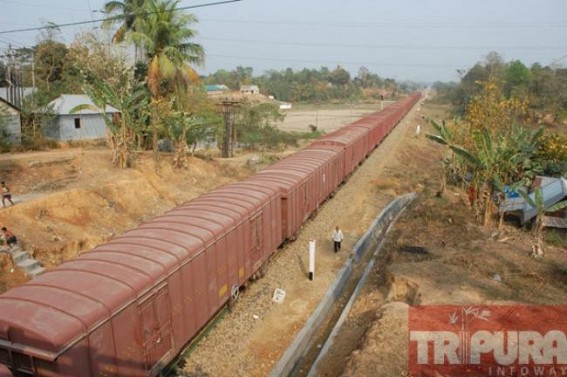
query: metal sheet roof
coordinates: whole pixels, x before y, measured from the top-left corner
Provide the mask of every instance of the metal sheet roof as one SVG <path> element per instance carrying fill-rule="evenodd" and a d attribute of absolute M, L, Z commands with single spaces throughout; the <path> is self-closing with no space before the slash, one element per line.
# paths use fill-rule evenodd
<path fill-rule="evenodd" d="M 543 198 L 545 208 L 549 207 L 567 197 L 567 180 L 564 178 L 558 178 L 540 177 L 542 182 L 541 187 L 542 198 Z M 513 198 L 507 198 L 500 207 L 500 212 L 512 212 L 517 211 L 521 212 L 521 222 L 524 223 L 534 218 L 537 214 L 537 208 L 531 205 L 522 197 L 517 197 Z M 529 196 L 535 202 L 535 192 L 529 193 Z"/>
<path fill-rule="evenodd" d="M 368 131 L 366 127 L 358 127 L 348 126 L 337 130 L 314 141 L 311 145 L 329 144 L 349 145 L 355 140 L 366 135 Z"/>
<path fill-rule="evenodd" d="M 93 109 L 86 109 L 79 111 L 75 113 L 71 113 L 72 109 L 80 105 L 84 105 L 95 106 L 91 99 L 87 95 L 81 94 L 64 94 L 56 99 L 50 102 L 48 106 L 53 106 L 53 110 L 55 114 L 59 115 L 80 114 L 84 115 L 89 114 L 100 114 L 103 112 Z M 113 107 L 107 104 L 105 111 L 107 113 L 119 113 L 120 111 Z"/>

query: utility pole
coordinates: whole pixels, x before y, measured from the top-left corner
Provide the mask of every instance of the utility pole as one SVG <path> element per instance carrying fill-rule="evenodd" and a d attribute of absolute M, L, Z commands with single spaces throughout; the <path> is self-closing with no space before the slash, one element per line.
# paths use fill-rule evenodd
<path fill-rule="evenodd" d="M 234 147 L 236 139 L 236 130 L 234 126 L 234 120 L 237 108 L 241 105 L 240 101 L 228 98 L 223 99 L 217 104 L 220 108 L 222 112 L 225 126 L 225 130 L 223 139 L 222 156 L 224 158 L 233 157 L 234 153 Z"/>
<path fill-rule="evenodd" d="M 10 103 L 19 108 L 21 108 L 23 96 L 23 88 L 21 56 L 16 54 L 12 49 L 10 44 L 6 53 L 7 61 L 5 79 L 8 86 L 6 96 L 7 96 L 6 100 Z"/>

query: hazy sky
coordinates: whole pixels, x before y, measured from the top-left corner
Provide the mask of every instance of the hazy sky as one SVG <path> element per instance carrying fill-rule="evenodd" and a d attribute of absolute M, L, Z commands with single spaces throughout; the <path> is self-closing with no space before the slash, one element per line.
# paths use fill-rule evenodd
<path fill-rule="evenodd" d="M 328 67 L 332 69 L 340 65 L 356 75 L 360 66 L 365 66 L 373 73 L 398 80 L 431 81 L 458 80 L 457 69 L 470 69 L 476 62 L 482 61 L 490 51 L 497 51 L 507 61 L 518 59 L 529 66 L 535 62 L 547 65 L 562 58 L 559 63 L 567 67 L 567 0 L 279 0 L 243 0 L 238 2 L 189 10 L 201 20 L 195 27 L 199 32 L 198 42 L 206 49 L 206 64 L 197 70 L 204 74 L 223 68 L 232 71 L 237 65 L 253 67 L 256 76 L 269 69 L 281 70 L 290 67 L 294 69 Z M 104 15 L 94 12 L 102 7 L 105 0 L 0 0 L 0 52 L 10 44 L 15 47 L 35 45 L 40 31 L 1 33 L 9 30 L 40 26 L 47 22 L 66 23 L 99 19 Z M 61 28 L 63 41 L 70 42 L 80 29 L 96 27 L 97 23 L 76 27 Z M 210 0 L 194 1 L 183 0 L 179 3 L 181 7 L 215 2 Z"/>

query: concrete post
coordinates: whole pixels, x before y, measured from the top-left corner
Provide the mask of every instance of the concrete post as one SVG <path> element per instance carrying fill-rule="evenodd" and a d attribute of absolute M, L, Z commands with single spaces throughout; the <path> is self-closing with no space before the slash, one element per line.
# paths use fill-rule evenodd
<path fill-rule="evenodd" d="M 315 259 L 316 241 L 314 240 L 310 240 L 309 243 L 309 278 L 312 282 L 314 280 L 315 264 Z"/>

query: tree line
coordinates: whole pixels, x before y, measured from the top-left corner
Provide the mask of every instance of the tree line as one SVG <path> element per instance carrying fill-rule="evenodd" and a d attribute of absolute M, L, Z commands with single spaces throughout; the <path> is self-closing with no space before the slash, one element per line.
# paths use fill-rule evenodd
<path fill-rule="evenodd" d="M 130 166 L 137 150 L 151 149 L 158 156 L 160 141 L 164 139 L 171 141 L 177 167 L 185 166 L 187 153 L 200 143 L 213 143 L 224 138 L 223 118 L 219 107 L 206 97 L 205 84 L 223 84 L 237 91 L 241 85 L 257 84 L 263 93 L 284 101 L 321 103 L 328 102 L 350 102 L 362 100 L 395 99 L 401 92 L 413 90 L 418 85 L 410 83 L 397 84 L 393 79 L 383 79 L 362 66 L 354 79 L 343 67 L 295 70 L 289 68 L 282 71 L 271 70 L 255 77 L 252 68 L 239 66 L 232 71 L 220 70 L 208 76 L 199 76 L 196 70 L 205 57 L 205 48 L 195 42 L 197 20 L 193 14 L 179 12 L 179 0 L 111 0 L 102 7 L 108 18 L 102 25 L 103 31 L 111 34 L 112 44 L 102 42 L 100 34 L 89 32 L 82 33 L 68 46 L 57 39 L 58 31 L 56 27 L 46 29 L 37 45 L 32 48 L 23 48 L 13 51 L 19 58 L 22 77 L 21 86 L 35 86 L 34 95 L 25 97 L 21 106 L 22 114 L 23 148 L 35 149 L 44 147 L 47 141 L 43 138 L 42 127 L 53 115 L 47 104 L 62 94 L 88 94 L 96 108 L 101 110 L 109 105 L 119 110 L 119 115 L 105 117 L 108 131 L 108 143 L 113 151 L 113 159 L 117 166 L 124 167 Z M 264 103 L 260 104 L 242 103 L 236 118 L 236 142 L 244 148 L 269 148 L 297 144 L 299 138 L 319 136 L 318 132 L 297 134 L 281 132 L 276 126 L 283 118 L 276 104 Z M 0 77 L 4 77 L 6 65 L 0 63 Z M 127 56 L 134 49 L 135 63 Z M 76 107 L 77 112 L 89 106 Z"/>
<path fill-rule="evenodd" d="M 233 71 L 220 70 L 203 78 L 203 82 L 207 84 L 217 84 L 221 83 L 233 90 L 238 90 L 240 85 L 247 84 L 258 85 L 265 93 L 283 101 L 294 102 L 322 103 L 334 101 L 339 102 L 346 102 L 372 100 L 396 99 L 400 93 L 412 91 L 420 88 L 419 84 L 410 82 L 398 83 L 392 78 L 382 78 L 378 75 L 369 71 L 365 66 L 360 67 L 356 77 L 351 77 L 350 73 L 342 67 L 338 66 L 332 70 L 324 66 L 319 69 L 310 69 L 306 68 L 295 71 L 291 68 L 283 70 L 270 70 L 258 76 L 253 76 L 253 68 L 238 66 Z"/>
<path fill-rule="evenodd" d="M 459 71 L 461 81 L 448 83 L 436 82 L 433 86 L 438 94 L 438 99 L 451 103 L 455 108 L 455 114 L 461 115 L 465 113 L 473 98 L 481 93 L 483 89 L 479 83 L 485 82 L 490 79 L 500 86 L 503 96 L 507 98 L 517 98 L 526 103 L 527 109 L 526 115 L 534 122 L 551 124 L 559 123 L 567 117 L 567 69 L 560 66 L 543 66 L 539 63 L 534 63 L 530 68 L 518 59 L 507 62 L 496 52 L 490 52 L 484 62 L 478 62 L 471 69 Z"/>
<path fill-rule="evenodd" d="M 494 218 L 494 211 L 512 192 L 520 195 L 537 210 L 534 232 L 533 256 L 543 256 L 543 214 L 567 207 L 566 200 L 548 208 L 544 205 L 541 189 L 533 186 L 536 176 L 567 177 L 567 133 L 561 131 L 567 108 L 567 81 L 563 76 L 564 69 L 545 67 L 536 64 L 529 69 L 519 61 L 505 62 L 496 54 L 490 54 L 485 63 L 479 63 L 466 72 L 462 72 L 460 83 L 435 85 L 439 100 L 452 103 L 455 119 L 448 121 L 429 120 L 436 132 L 428 135 L 430 139 L 447 146 L 446 153 L 441 162 L 444 174 L 439 195 L 442 195 L 446 183 L 462 186 L 468 190 L 470 205 L 478 220 L 485 226 L 490 226 Z M 505 212 L 500 208 L 499 225 L 503 223 Z"/>

